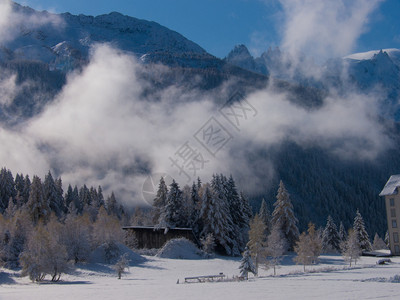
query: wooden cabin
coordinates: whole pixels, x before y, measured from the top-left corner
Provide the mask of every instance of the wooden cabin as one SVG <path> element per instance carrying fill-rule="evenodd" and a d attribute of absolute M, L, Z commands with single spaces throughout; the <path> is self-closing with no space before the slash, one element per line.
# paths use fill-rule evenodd
<path fill-rule="evenodd" d="M 167 228 L 163 227 L 159 228 L 152 226 L 126 226 L 121 228 L 126 231 L 128 235 L 134 235 L 137 240 L 137 248 L 140 249 L 147 248 L 145 249 L 159 248 L 163 247 L 166 242 L 172 239 L 179 238 L 185 238 L 189 240 L 198 245 L 198 241 L 195 237 L 191 228 Z"/>

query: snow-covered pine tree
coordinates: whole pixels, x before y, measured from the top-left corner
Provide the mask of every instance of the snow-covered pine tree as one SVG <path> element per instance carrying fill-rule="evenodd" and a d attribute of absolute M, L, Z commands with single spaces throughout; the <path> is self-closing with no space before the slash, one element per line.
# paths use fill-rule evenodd
<path fill-rule="evenodd" d="M 22 174 L 16 174 L 15 179 L 15 188 L 17 193 L 19 192 L 20 196 L 21 195 L 23 194 L 25 182 L 24 181 L 24 175 Z"/>
<path fill-rule="evenodd" d="M 22 193 L 23 201 L 26 204 L 28 202 L 30 191 L 31 183 L 31 179 L 30 181 L 29 175 L 26 175 L 24 179 L 24 188 Z"/>
<path fill-rule="evenodd" d="M 4 213 L 8 206 L 10 199 L 13 201 L 17 193 L 16 192 L 14 178 L 10 170 L 5 169 L 7 168 L 2 168 L 0 171 L 0 213 Z"/>
<path fill-rule="evenodd" d="M 244 278 L 246 280 L 248 280 L 248 273 L 250 272 L 254 274 L 255 275 L 257 274 L 256 271 L 254 264 L 251 257 L 249 249 L 246 247 L 244 252 L 243 255 L 240 266 L 239 265 L 240 272 L 240 276 Z"/>
<path fill-rule="evenodd" d="M 296 225 L 298 221 L 294 214 L 293 206 L 290 200 L 289 194 L 286 189 L 282 181 L 280 183 L 277 195 L 277 200 L 274 204 L 275 208 L 272 215 L 272 221 L 271 219 L 272 226 L 280 226 L 288 244 L 289 250 L 292 250 L 299 236 L 299 231 L 297 225 Z"/>
<path fill-rule="evenodd" d="M 32 220 L 35 225 L 41 220 L 46 222 L 50 216 L 50 208 L 49 203 L 44 196 L 43 186 L 41 180 L 38 176 L 34 176 L 31 184 L 30 193 L 27 205 L 28 210 Z"/>
<path fill-rule="evenodd" d="M 91 205 L 92 200 L 91 199 L 90 191 L 87 187 L 85 183 L 80 189 L 79 192 L 79 197 L 80 205 L 82 206 L 82 210 L 85 205 Z"/>
<path fill-rule="evenodd" d="M 366 230 L 364 221 L 359 211 L 360 210 L 357 210 L 353 225 L 353 230 L 356 235 L 361 251 L 371 251 L 372 247 L 369 238 L 369 236 Z"/>
<path fill-rule="evenodd" d="M 64 201 L 64 205 L 67 209 L 68 208 L 73 200 L 73 190 L 71 185 L 69 183 L 67 190 L 66 194 L 65 192 Z"/>
<path fill-rule="evenodd" d="M 268 236 L 270 232 L 271 222 L 271 214 L 269 210 L 266 202 L 264 198 L 263 197 L 261 204 L 259 212 L 259 215 L 261 219 L 264 223 L 266 227 L 266 232 L 264 233 Z"/>
<path fill-rule="evenodd" d="M 114 216 L 119 217 L 118 211 L 119 213 L 119 208 L 114 192 L 112 191 L 111 195 L 107 198 L 106 203 L 106 209 L 109 215 L 113 215 Z"/>
<path fill-rule="evenodd" d="M 230 218 L 229 210 L 226 205 L 226 202 L 222 199 L 218 198 L 208 184 L 206 184 L 203 191 L 202 203 L 202 207 L 200 213 L 200 217 L 202 220 L 204 226 L 200 236 L 204 237 L 211 233 L 212 233 L 215 239 L 217 246 L 217 250 L 220 246 L 220 250 L 224 250 L 228 255 L 234 255 L 232 252 L 232 242 L 229 234 L 231 231 L 228 227 L 232 223 L 227 220 Z"/>
<path fill-rule="evenodd" d="M 232 221 L 232 234 L 231 239 L 234 240 L 237 245 L 239 252 L 243 251 L 246 245 L 248 239 L 249 221 L 249 217 L 244 204 L 237 191 L 236 184 L 231 174 L 228 180 L 222 175 L 219 175 L 225 188 L 227 203 L 228 204 Z"/>
<path fill-rule="evenodd" d="M 338 234 L 339 234 L 340 243 L 345 242 L 347 238 L 347 234 L 342 221 L 340 223 L 339 230 Z"/>
<path fill-rule="evenodd" d="M 266 231 L 266 227 L 264 222 L 257 213 L 251 221 L 250 221 L 249 240 L 247 244 L 247 248 L 248 248 L 253 259 L 254 257 L 256 274 L 258 274 L 258 267 L 260 262 L 264 260 L 265 256 L 266 237 L 265 233 Z"/>
<path fill-rule="evenodd" d="M 322 236 L 322 241 L 323 251 L 326 253 L 334 252 L 335 253 L 339 251 L 340 251 L 340 240 L 336 225 L 333 220 L 331 216 L 329 215 L 327 219 L 327 222 L 324 230 Z"/>
<path fill-rule="evenodd" d="M 242 191 L 241 193 L 240 191 L 240 196 L 243 213 L 244 218 L 246 218 L 248 225 L 249 221 L 253 218 L 253 212 L 251 207 L 247 198 Z"/>
<path fill-rule="evenodd" d="M 100 208 L 100 207 L 105 205 L 105 202 L 103 194 L 102 188 L 99 184 L 97 191 L 97 195 L 98 199 L 97 207 Z"/>
<path fill-rule="evenodd" d="M 191 193 L 192 211 L 189 222 L 190 226 L 192 229 L 195 236 L 198 237 L 200 236 L 201 228 L 201 220 L 199 217 L 201 207 L 200 206 L 200 199 L 199 195 L 198 186 L 193 182 L 191 189 Z"/>
<path fill-rule="evenodd" d="M 182 192 L 177 182 L 173 180 L 170 186 L 165 207 L 165 213 L 166 223 L 173 227 L 185 227 L 185 219 L 183 215 L 183 197 Z"/>
<path fill-rule="evenodd" d="M 153 221 L 155 225 L 159 220 L 161 213 L 165 206 L 167 202 L 168 192 L 168 188 L 163 177 L 161 177 L 160 180 L 156 196 L 153 202 Z"/>
<path fill-rule="evenodd" d="M 49 202 L 50 209 L 55 213 L 57 217 L 60 217 L 63 213 L 64 208 L 62 194 L 62 186 L 57 188 L 57 186 L 50 171 L 49 171 L 47 175 L 46 174 L 45 179 L 43 183 L 43 188 L 45 201 Z M 59 191 L 59 190 L 61 187 L 61 191 Z"/>
<path fill-rule="evenodd" d="M 378 250 L 387 249 L 387 247 L 384 241 L 379 237 L 378 233 L 376 233 L 374 237 L 374 239 L 372 247 L 373 250 Z"/>

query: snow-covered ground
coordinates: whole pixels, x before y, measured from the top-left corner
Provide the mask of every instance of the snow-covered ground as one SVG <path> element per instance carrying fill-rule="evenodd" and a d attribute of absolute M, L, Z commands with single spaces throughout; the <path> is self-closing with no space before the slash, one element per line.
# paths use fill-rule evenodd
<path fill-rule="evenodd" d="M 389 282 L 390 278 L 400 273 L 400 258 L 391 258 L 392 263 L 385 265 L 376 265 L 378 258 L 372 257 L 363 257 L 354 268 L 349 269 L 347 265 L 339 255 L 333 256 L 322 256 L 320 264 L 307 267 L 307 273 L 303 273 L 303 267 L 292 263 L 292 256 L 285 257 L 283 264 L 277 271 L 277 276 L 272 276 L 273 270 L 260 270 L 260 277 L 251 279 L 245 282 L 183 283 L 185 277 L 204 275 L 213 275 L 222 272 L 230 277 L 239 274 L 240 259 L 220 257 L 207 260 L 188 260 L 170 259 L 148 256 L 146 262 L 139 266 L 133 267 L 119 281 L 110 266 L 96 264 L 80 265 L 73 273 L 63 276 L 60 282 L 56 283 L 45 282 L 40 284 L 33 283 L 27 278 L 21 278 L 10 270 L 0 269 L 0 299 L 155 299 L 296 299 L 400 299 L 400 283 Z"/>

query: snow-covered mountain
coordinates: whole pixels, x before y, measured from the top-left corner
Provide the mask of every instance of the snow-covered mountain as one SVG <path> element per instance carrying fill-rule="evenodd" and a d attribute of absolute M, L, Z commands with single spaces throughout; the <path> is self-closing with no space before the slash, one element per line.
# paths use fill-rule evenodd
<path fill-rule="evenodd" d="M 50 19 L 54 22 L 45 22 L 32 27 L 30 23 L 24 23 L 17 29 L 12 40 L 1 44 L 0 59 L 5 60 L 21 59 L 28 60 L 37 60 L 47 63 L 54 69 L 67 70 L 80 64 L 87 59 L 90 46 L 96 43 L 109 43 L 124 51 L 132 52 L 139 57 L 151 53 L 172 53 L 176 54 L 189 53 L 200 55 L 207 55 L 206 51 L 198 45 L 179 34 L 157 23 L 126 16 L 116 12 L 95 17 L 82 15 L 76 16 L 68 13 L 60 14 L 52 14 L 45 11 L 40 12 L 13 2 L 12 7 L 13 11 L 27 20 L 38 19 Z"/>

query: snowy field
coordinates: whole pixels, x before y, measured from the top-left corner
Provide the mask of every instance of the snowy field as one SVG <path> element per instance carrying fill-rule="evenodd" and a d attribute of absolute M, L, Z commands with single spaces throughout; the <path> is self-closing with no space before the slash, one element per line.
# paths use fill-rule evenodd
<path fill-rule="evenodd" d="M 400 299 L 400 283 L 390 282 L 390 278 L 400 273 L 400 258 L 391 258 L 392 263 L 385 265 L 375 265 L 378 259 L 373 257 L 363 257 L 354 268 L 349 269 L 348 264 L 344 262 L 341 256 L 336 256 L 321 256 L 320 264 L 306 267 L 307 273 L 303 273 L 303 267 L 292 263 L 292 256 L 286 256 L 281 267 L 277 271 L 277 276 L 272 276 L 273 270 L 260 270 L 260 278 L 252 278 L 248 281 L 236 282 L 183 283 L 185 277 L 204 275 L 215 275 L 222 272 L 231 278 L 239 273 L 240 259 L 220 257 L 207 260 L 188 260 L 170 259 L 147 256 L 147 261 L 140 266 L 130 267 L 129 271 L 119 281 L 110 265 L 94 264 L 81 265 L 70 274 L 62 276 L 61 281 L 57 283 L 46 282 L 39 284 L 33 283 L 26 277 L 21 279 L 17 273 L 0 268 L 0 299 L 155 299 L 297 299 Z"/>

